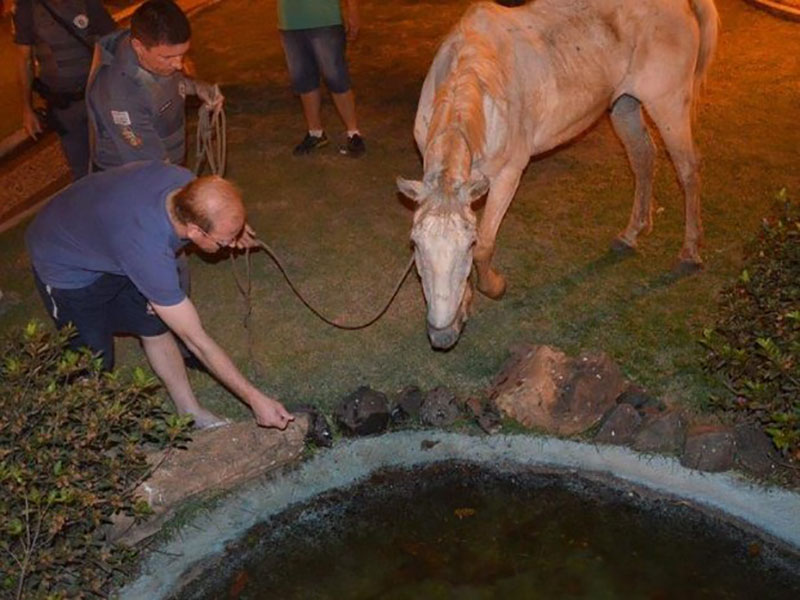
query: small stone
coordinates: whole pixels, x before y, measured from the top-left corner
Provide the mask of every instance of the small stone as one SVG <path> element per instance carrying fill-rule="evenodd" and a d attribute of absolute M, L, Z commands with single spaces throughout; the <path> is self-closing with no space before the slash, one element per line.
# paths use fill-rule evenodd
<path fill-rule="evenodd" d="M 413 419 L 419 419 L 420 409 L 424 400 L 424 395 L 420 388 L 413 386 L 408 386 L 401 391 L 390 413 L 392 422 L 396 424 L 401 424 Z"/>
<path fill-rule="evenodd" d="M 595 441 L 601 443 L 623 445 L 629 442 L 642 423 L 642 419 L 635 407 L 626 403 L 616 405 L 604 422 L 596 436 Z"/>
<path fill-rule="evenodd" d="M 634 449 L 644 452 L 667 453 L 677 454 L 683 448 L 685 436 L 684 423 L 680 415 L 675 412 L 669 412 L 646 420 L 643 426 L 635 436 L 632 445 Z"/>
<path fill-rule="evenodd" d="M 759 426 L 752 424 L 741 424 L 735 428 L 734 433 L 736 440 L 736 447 L 735 462 L 743 469 L 759 476 L 765 476 L 772 473 L 777 469 L 780 457 L 768 435 Z"/>
<path fill-rule="evenodd" d="M 461 414 L 456 397 L 451 391 L 444 387 L 437 387 L 429 392 L 426 396 L 420 410 L 420 416 L 421 420 L 424 424 L 436 427 L 446 427 L 452 425 L 460 418 Z"/>
<path fill-rule="evenodd" d="M 735 437 L 733 431 L 729 428 L 721 426 L 700 426 L 693 428 L 688 432 L 680 461 L 683 466 L 701 471 L 720 472 L 728 470 L 733 466 L 735 445 Z"/>
<path fill-rule="evenodd" d="M 388 401 L 385 395 L 366 386 L 362 386 L 354 392 L 342 399 L 335 412 L 335 416 L 337 424 L 345 435 L 354 436 L 362 436 L 380 433 L 387 429 L 389 421 Z"/>
<path fill-rule="evenodd" d="M 627 404 L 633 406 L 636 410 L 647 412 L 649 408 L 659 412 L 667 409 L 663 402 L 648 394 L 645 390 L 638 386 L 634 385 L 629 385 L 615 401 L 619 404 Z"/>
<path fill-rule="evenodd" d="M 306 442 L 321 447 L 331 447 L 333 443 L 333 438 L 330 424 L 323 413 L 313 406 L 305 404 L 290 408 L 293 414 L 308 414 L 308 429 L 306 435 Z"/>

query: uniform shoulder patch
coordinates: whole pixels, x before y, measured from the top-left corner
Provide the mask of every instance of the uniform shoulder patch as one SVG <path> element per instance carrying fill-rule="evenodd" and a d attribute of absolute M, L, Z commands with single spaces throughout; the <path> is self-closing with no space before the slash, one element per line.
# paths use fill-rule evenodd
<path fill-rule="evenodd" d="M 131 126 L 131 121 L 129 113 L 126 111 L 120 111 L 110 110 L 111 114 L 112 120 L 115 125 L 124 126 Z"/>
<path fill-rule="evenodd" d="M 133 147 L 136 148 L 140 147 L 143 143 L 142 138 L 136 135 L 131 128 L 128 126 L 121 129 L 121 134 L 123 138 L 128 143 Z"/>

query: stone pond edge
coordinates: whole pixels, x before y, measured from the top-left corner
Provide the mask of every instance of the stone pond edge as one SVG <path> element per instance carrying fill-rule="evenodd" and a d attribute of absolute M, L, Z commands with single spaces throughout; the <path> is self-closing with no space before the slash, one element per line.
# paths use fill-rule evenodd
<path fill-rule="evenodd" d="M 322 450 L 295 470 L 255 480 L 232 493 L 221 506 L 200 515 L 145 560 L 140 577 L 119 591 L 120 600 L 162 599 L 178 592 L 193 567 L 223 552 L 227 544 L 237 539 L 255 524 L 295 503 L 304 502 L 321 493 L 350 485 L 385 467 L 410 467 L 448 460 L 464 460 L 503 469 L 536 467 L 608 476 L 658 493 L 680 498 L 740 521 L 795 549 L 800 551 L 800 494 L 776 487 L 764 487 L 733 473 L 708 473 L 682 467 L 676 458 L 641 453 L 621 446 L 601 445 L 527 434 L 482 436 L 427 430 L 390 433 L 381 436 L 340 441 L 332 449 Z"/>

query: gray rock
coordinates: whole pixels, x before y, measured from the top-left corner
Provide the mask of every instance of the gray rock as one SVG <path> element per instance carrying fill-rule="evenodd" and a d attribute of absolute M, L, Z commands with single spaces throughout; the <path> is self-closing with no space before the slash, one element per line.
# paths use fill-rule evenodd
<path fill-rule="evenodd" d="M 681 464 L 686 467 L 709 472 L 719 472 L 726 471 L 732 468 L 734 462 L 735 438 L 733 431 L 729 428 L 720 426 L 699 426 L 691 429 L 687 434 L 683 453 L 680 459 Z"/>
<path fill-rule="evenodd" d="M 635 385 L 629 385 L 617 399 L 617 404 L 627 404 L 640 411 L 662 411 L 666 409 L 664 403 L 649 394 L 643 389 Z"/>
<path fill-rule="evenodd" d="M 632 439 L 642 422 L 642 418 L 634 406 L 626 403 L 622 403 L 617 405 L 608 416 L 602 425 L 595 438 L 595 442 L 622 445 L 626 444 Z"/>
<path fill-rule="evenodd" d="M 461 411 L 458 405 L 458 401 L 456 397 L 451 391 L 444 387 L 438 387 L 428 392 L 420 409 L 420 419 L 424 424 L 436 427 L 444 427 L 454 424 L 461 416 Z"/>
<path fill-rule="evenodd" d="M 656 416 L 647 419 L 642 427 L 634 437 L 632 447 L 638 451 L 662 453 L 679 453 L 684 446 L 685 432 L 685 425 L 681 416 L 675 412 L 670 412 Z"/>
<path fill-rule="evenodd" d="M 333 443 L 333 438 L 331 429 L 327 419 L 324 414 L 315 407 L 311 405 L 304 404 L 289 409 L 294 414 L 304 414 L 308 415 L 308 430 L 306 434 L 306 442 L 321 447 L 331 447 Z"/>
<path fill-rule="evenodd" d="M 366 386 L 362 386 L 342 400 L 335 410 L 336 423 L 345 435 L 352 436 L 361 436 L 381 433 L 387 429 L 389 421 L 388 401 L 385 395 Z"/>
<path fill-rule="evenodd" d="M 424 400 L 424 394 L 417 386 L 410 386 L 403 389 L 400 393 L 390 413 L 392 422 L 396 424 L 401 424 L 407 421 L 419 418 L 421 406 Z"/>
<path fill-rule="evenodd" d="M 743 469 L 759 476 L 765 476 L 775 472 L 779 465 L 780 457 L 768 435 L 759 426 L 752 424 L 742 424 L 735 428 L 734 433 L 736 444 L 735 462 Z"/>

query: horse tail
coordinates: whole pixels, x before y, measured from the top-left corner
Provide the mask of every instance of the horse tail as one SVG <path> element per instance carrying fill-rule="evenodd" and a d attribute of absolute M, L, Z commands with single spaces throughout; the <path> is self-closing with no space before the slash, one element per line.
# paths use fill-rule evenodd
<path fill-rule="evenodd" d="M 698 22 L 700 33 L 700 43 L 695 71 L 695 97 L 702 86 L 717 46 L 719 27 L 719 16 L 713 0 L 690 0 L 693 11 Z"/>

